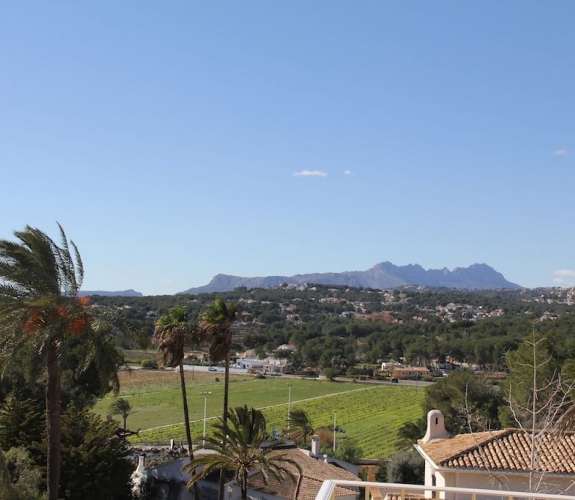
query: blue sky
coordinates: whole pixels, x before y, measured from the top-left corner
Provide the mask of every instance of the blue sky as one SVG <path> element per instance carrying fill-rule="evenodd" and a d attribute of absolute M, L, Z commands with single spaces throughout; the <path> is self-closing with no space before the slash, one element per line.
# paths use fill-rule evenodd
<path fill-rule="evenodd" d="M 216 273 L 257 276 L 365 270 L 382 261 L 451 269 L 485 261 L 509 280 L 528 287 L 574 284 L 575 78 L 575 1 L 503 1 L 217 1 L 101 1 L 5 2 L 0 11 L 0 162 L 3 188 L 0 200 L 0 238 L 10 239 L 28 223 L 58 238 L 57 220 L 79 247 L 86 269 L 84 290 L 121 290 L 132 288 L 146 294 L 171 294 L 208 283 Z"/>

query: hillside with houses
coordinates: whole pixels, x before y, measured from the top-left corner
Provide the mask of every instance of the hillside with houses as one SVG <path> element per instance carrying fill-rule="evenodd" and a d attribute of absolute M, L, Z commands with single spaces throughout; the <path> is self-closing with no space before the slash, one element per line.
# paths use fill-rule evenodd
<path fill-rule="evenodd" d="M 504 368 L 506 352 L 515 350 L 536 321 L 543 332 L 552 332 L 559 339 L 568 339 L 574 320 L 575 290 L 561 288 L 473 291 L 416 287 L 382 290 L 320 285 L 284 285 L 271 288 L 251 289 L 239 288 L 229 293 L 144 297 L 90 297 L 94 303 L 114 307 L 129 321 L 150 334 L 138 337 L 144 347 L 151 337 L 154 321 L 174 305 L 184 305 L 189 309 L 191 318 L 197 317 L 202 308 L 216 297 L 235 303 L 238 309 L 238 318 L 233 325 L 234 353 L 236 357 L 285 360 L 282 369 L 295 373 L 328 371 L 330 375 L 362 376 L 384 361 L 435 369 L 448 363 L 452 366 L 465 365 L 499 370 Z M 123 347 L 135 347 L 134 342 L 119 335 L 116 340 Z"/>

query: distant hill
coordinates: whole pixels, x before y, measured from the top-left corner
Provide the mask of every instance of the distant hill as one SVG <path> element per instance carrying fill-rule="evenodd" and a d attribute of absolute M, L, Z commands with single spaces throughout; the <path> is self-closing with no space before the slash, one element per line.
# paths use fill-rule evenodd
<path fill-rule="evenodd" d="M 79 294 L 81 296 L 90 296 L 94 295 L 105 296 L 114 296 L 137 297 L 143 297 L 143 294 L 132 289 L 122 291 L 80 291 Z"/>
<path fill-rule="evenodd" d="M 316 273 L 290 276 L 275 276 L 247 278 L 221 274 L 216 275 L 207 285 L 195 288 L 191 288 L 181 293 L 193 294 L 231 291 L 238 287 L 255 288 L 267 288 L 277 286 L 283 283 L 290 284 L 300 284 L 311 283 L 331 285 L 340 285 L 379 289 L 388 289 L 406 285 L 419 285 L 431 287 L 443 287 L 463 289 L 521 289 L 521 286 L 507 281 L 502 274 L 485 264 L 474 264 L 465 268 L 456 268 L 452 271 L 446 268 L 439 270 L 432 269 L 426 270 L 418 264 L 413 265 L 397 266 L 389 262 L 384 262 L 378 264 L 366 271 L 356 271 L 336 273 Z"/>

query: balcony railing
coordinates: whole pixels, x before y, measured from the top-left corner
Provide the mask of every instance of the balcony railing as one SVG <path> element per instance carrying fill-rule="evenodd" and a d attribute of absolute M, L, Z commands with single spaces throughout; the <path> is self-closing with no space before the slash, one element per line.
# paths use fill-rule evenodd
<path fill-rule="evenodd" d="M 365 496 L 366 499 L 376 498 L 386 500 L 439 499 L 454 500 L 514 500 L 521 499 L 544 500 L 575 500 L 575 496 L 571 495 L 548 494 L 540 492 L 534 492 L 530 493 L 489 489 L 479 489 L 399 484 L 359 481 L 333 480 L 326 480 L 316 496 L 316 500 L 336 500 L 335 491 L 337 486 L 355 489 L 362 488 L 371 494 Z"/>

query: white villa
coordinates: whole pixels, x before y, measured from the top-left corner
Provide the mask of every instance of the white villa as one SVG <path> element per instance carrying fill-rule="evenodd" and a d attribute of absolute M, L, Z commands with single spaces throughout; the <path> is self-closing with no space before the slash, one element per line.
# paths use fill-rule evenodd
<path fill-rule="evenodd" d="M 263 359 L 253 358 L 238 358 L 236 361 L 236 366 L 241 369 L 254 370 L 261 371 L 265 373 L 282 373 L 284 372 L 287 361 L 286 359 L 267 358 Z"/>
<path fill-rule="evenodd" d="M 533 433 L 520 429 L 509 429 L 452 436 L 445 430 L 443 414 L 438 410 L 431 410 L 427 417 L 427 433 L 416 445 L 417 450 L 425 460 L 425 486 L 489 489 L 504 491 L 533 492 L 548 494 L 575 495 L 575 433 L 560 435 L 551 431 L 544 431 Z M 442 492 L 439 498 L 449 500 L 456 497 L 453 493 Z M 431 491 L 427 491 L 426 497 L 431 498 Z"/>

